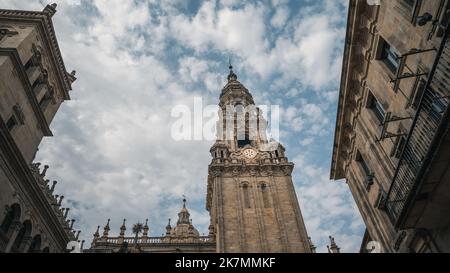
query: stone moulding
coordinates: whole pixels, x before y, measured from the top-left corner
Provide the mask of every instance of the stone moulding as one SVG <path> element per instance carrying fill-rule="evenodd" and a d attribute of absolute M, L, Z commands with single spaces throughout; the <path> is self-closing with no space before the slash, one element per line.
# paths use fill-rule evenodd
<path fill-rule="evenodd" d="M 69 91 L 72 90 L 71 84 L 77 79 L 72 75 L 67 72 L 65 66 L 56 36 L 51 17 L 53 14 L 44 10 L 44 12 L 25 11 L 0 9 L 0 22 L 26 22 L 34 24 L 38 26 L 49 50 L 49 54 L 55 66 L 61 86 L 63 87 L 65 99 L 70 101 Z"/>

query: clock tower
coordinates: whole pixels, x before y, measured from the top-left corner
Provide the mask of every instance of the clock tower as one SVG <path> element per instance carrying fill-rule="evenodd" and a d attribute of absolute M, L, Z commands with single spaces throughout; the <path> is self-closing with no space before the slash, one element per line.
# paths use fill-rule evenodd
<path fill-rule="evenodd" d="M 212 161 L 209 166 L 207 200 L 207 209 L 211 215 L 210 236 L 216 239 L 217 252 L 236 253 L 266 253 L 287 252 L 308 253 L 312 251 L 291 176 L 294 166 L 286 157 L 284 148 L 279 142 L 274 143 L 268 139 L 266 134 L 267 122 L 262 116 L 260 109 L 256 107 L 251 94 L 237 79 L 231 65 L 228 82 L 221 92 L 219 107 L 219 120 L 217 126 L 217 140 L 211 149 Z"/>

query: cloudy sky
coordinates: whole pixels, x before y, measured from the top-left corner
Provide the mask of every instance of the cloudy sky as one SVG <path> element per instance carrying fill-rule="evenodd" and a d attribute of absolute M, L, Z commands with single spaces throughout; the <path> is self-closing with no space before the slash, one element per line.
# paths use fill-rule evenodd
<path fill-rule="evenodd" d="M 281 105 L 281 140 L 286 146 L 289 159 L 296 164 L 294 181 L 309 234 L 321 252 L 325 252 L 329 234 L 333 235 L 344 252 L 358 252 L 364 229 L 358 212 L 345 182 L 330 182 L 329 175 L 341 63 L 345 34 L 347 0 L 283 0 L 247 1 L 225 0 L 210 1 L 178 0 L 168 1 L 144 0 L 69 0 L 59 1 L 54 23 L 63 56 L 68 70 L 76 69 L 78 79 L 71 94 L 72 100 L 64 103 L 51 127 L 55 137 L 42 141 L 37 160 L 51 166 L 47 178 L 59 181 L 57 192 L 66 196 L 65 205 L 72 208 L 70 215 L 77 220 L 76 227 L 82 229 L 82 236 L 89 245 L 97 225 L 103 226 L 110 217 L 112 233 L 117 234 L 123 218 L 130 224 L 149 218 L 152 237 L 162 235 L 168 218 L 176 219 L 181 203 L 182 195 L 186 194 L 194 223 L 202 233 L 208 233 L 209 216 L 205 209 L 207 167 L 210 162 L 209 148 L 213 143 L 206 141 L 176 141 L 171 138 L 171 109 L 176 105 L 193 106 L 194 97 L 202 97 L 204 104 L 216 104 L 228 72 L 228 59 L 231 55 L 240 81 L 251 91 L 257 104 Z M 0 0 L 0 7 L 33 10 L 41 10 L 48 2 L 44 0 Z"/>

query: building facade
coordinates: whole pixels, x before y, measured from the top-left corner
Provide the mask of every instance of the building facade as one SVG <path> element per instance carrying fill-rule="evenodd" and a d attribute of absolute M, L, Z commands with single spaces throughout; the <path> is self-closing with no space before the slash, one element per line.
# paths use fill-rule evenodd
<path fill-rule="evenodd" d="M 331 180 L 345 179 L 355 200 L 367 228 L 361 248 L 361 252 L 450 252 L 450 222 L 448 217 L 450 208 L 450 138 L 449 134 L 450 52 L 448 24 L 450 20 L 450 0 L 427 1 L 423 0 L 381 0 L 379 5 L 372 5 L 374 1 L 350 0 L 347 30 L 331 171 Z"/>
<path fill-rule="evenodd" d="M 69 241 L 77 240 L 78 235 L 73 230 L 73 221 L 67 220 L 69 209 L 61 209 L 63 196 L 53 195 L 56 183 L 49 185 L 50 181 L 45 178 L 48 167 L 33 162 L 39 145 L 44 137 L 53 136 L 49 126 L 62 103 L 70 99 L 69 92 L 75 79 L 74 73 L 67 72 L 61 55 L 52 22 L 52 17 L 56 11 L 56 4 L 46 6 L 41 12 L 0 9 L 0 225 L 0 252 L 64 252 Z"/>
<path fill-rule="evenodd" d="M 285 149 L 278 143 L 271 143 L 266 136 L 266 122 L 255 105 L 251 93 L 239 82 L 231 67 L 227 85 L 223 89 L 220 97 L 217 141 L 211 148 L 212 161 L 208 169 L 207 196 L 206 207 L 211 217 L 208 236 L 200 236 L 193 225 L 184 200 L 184 204 L 175 227 L 166 226 L 166 236 L 156 237 L 149 237 L 149 228 L 147 222 L 141 229 L 138 224 L 133 227 L 133 237 L 125 237 L 126 226 L 124 222 L 120 229 L 120 236 L 109 237 L 109 220 L 103 231 L 103 237 L 99 233 L 100 225 L 95 233 L 90 249 L 85 252 L 104 253 L 132 252 L 145 253 L 163 252 L 168 253 L 173 252 L 264 253 L 286 252 L 307 253 L 315 252 L 315 248 L 308 236 L 295 191 L 291 176 L 294 166 L 285 156 Z M 335 253 L 340 251 L 332 238 L 329 251 Z M 255 126 L 251 126 L 253 119 Z"/>

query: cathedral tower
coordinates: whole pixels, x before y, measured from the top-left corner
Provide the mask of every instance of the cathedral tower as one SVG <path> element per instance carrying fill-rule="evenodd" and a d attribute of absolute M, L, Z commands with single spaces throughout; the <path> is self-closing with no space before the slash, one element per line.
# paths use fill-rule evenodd
<path fill-rule="evenodd" d="M 256 107 L 251 94 L 237 79 L 230 65 L 230 73 L 228 77 L 228 82 L 222 91 L 219 105 L 220 109 L 216 143 L 211 147 L 212 161 L 209 167 L 207 202 L 207 209 L 210 213 L 211 217 L 210 233 L 215 235 L 217 246 L 217 252 L 258 252 L 262 253 L 291 252 L 309 253 L 311 250 L 306 229 L 297 198 L 291 176 L 294 166 L 286 157 L 284 147 L 278 143 L 272 144 L 267 138 L 266 131 L 267 123 L 261 114 L 260 109 Z"/>

